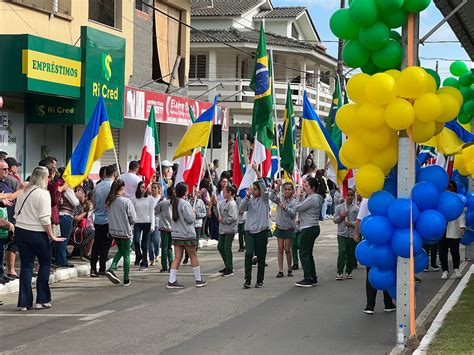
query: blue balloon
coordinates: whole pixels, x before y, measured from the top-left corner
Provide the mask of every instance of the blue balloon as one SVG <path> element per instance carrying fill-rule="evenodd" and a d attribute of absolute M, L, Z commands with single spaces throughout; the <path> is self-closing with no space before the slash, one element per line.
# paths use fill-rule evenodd
<path fill-rule="evenodd" d="M 385 269 L 381 269 L 377 267 L 372 267 L 369 271 L 368 278 L 370 283 L 375 289 L 380 290 L 387 290 L 395 286 L 396 286 L 396 268 Z"/>
<path fill-rule="evenodd" d="M 400 228 L 409 228 L 410 224 L 410 204 L 412 207 L 412 220 L 415 224 L 419 214 L 419 211 L 416 204 L 411 202 L 411 200 L 407 198 L 396 198 L 390 205 L 388 211 L 388 216 L 392 224 Z"/>
<path fill-rule="evenodd" d="M 466 206 L 468 210 L 474 210 L 474 197 L 468 196 L 470 197 L 466 197 L 465 195 L 466 202 Z"/>
<path fill-rule="evenodd" d="M 388 209 L 391 202 L 395 199 L 393 195 L 389 192 L 385 191 L 378 191 L 371 195 L 368 201 L 368 207 L 371 215 L 388 216 Z"/>
<path fill-rule="evenodd" d="M 384 269 L 395 267 L 397 262 L 397 257 L 393 251 L 390 243 L 386 243 L 381 245 L 372 245 L 370 249 L 373 262 L 373 266 L 375 266 Z"/>
<path fill-rule="evenodd" d="M 426 181 L 431 182 L 438 187 L 439 192 L 443 192 L 447 189 L 449 182 L 449 177 L 447 173 L 441 166 L 435 165 L 431 165 L 421 169 L 417 175 L 416 182 Z"/>
<path fill-rule="evenodd" d="M 467 202 L 467 200 L 465 196 L 463 194 L 459 193 L 458 194 L 459 197 L 462 201 L 464 206 L 466 206 Z M 471 210 L 473 205 L 474 207 L 474 201 L 472 201 L 472 203 Z"/>
<path fill-rule="evenodd" d="M 392 299 L 396 300 L 397 293 L 396 290 L 396 285 L 392 287 L 387 290 L 389 294 Z"/>
<path fill-rule="evenodd" d="M 443 215 L 437 210 L 430 209 L 421 212 L 417 220 L 416 225 L 416 230 L 427 244 L 432 244 L 438 242 L 442 237 L 446 229 L 446 220 Z"/>
<path fill-rule="evenodd" d="M 429 257 L 427 253 L 423 248 L 420 253 L 416 255 L 414 259 L 414 263 L 415 273 L 419 273 L 423 271 L 428 267 L 429 259 Z"/>
<path fill-rule="evenodd" d="M 470 198 L 474 198 L 474 193 L 473 191 L 469 191 L 465 193 L 466 198 L 469 200 Z"/>
<path fill-rule="evenodd" d="M 418 183 L 413 187 L 412 192 L 412 198 L 415 203 L 420 211 L 428 209 L 435 209 L 438 203 L 440 194 L 437 187 L 432 182 L 423 181 Z"/>
<path fill-rule="evenodd" d="M 396 255 L 405 258 L 410 258 L 410 228 L 400 228 L 396 229 L 392 237 L 391 244 L 392 249 Z M 418 232 L 414 228 L 413 233 L 413 254 L 416 255 L 420 253 L 422 248 L 422 243 L 423 245 L 422 239 Z"/>
<path fill-rule="evenodd" d="M 370 215 L 372 216 L 368 216 L 367 221 L 363 224 L 363 228 L 361 230 L 363 237 L 371 243 L 374 244 L 384 244 L 390 240 L 394 231 L 394 228 L 391 222 L 386 217 L 382 216 L 374 216 Z"/>
<path fill-rule="evenodd" d="M 473 226 L 474 228 L 474 211 L 468 211 L 465 216 L 466 224 L 467 227 Z"/>
<path fill-rule="evenodd" d="M 469 229 L 466 229 L 463 237 L 460 242 L 462 242 L 460 243 L 466 246 L 469 245 L 474 242 L 474 231 Z"/>
<path fill-rule="evenodd" d="M 356 259 L 363 265 L 367 267 L 371 267 L 373 264 L 373 260 L 371 250 L 371 244 L 366 240 L 364 240 L 359 243 L 358 244 L 355 251 Z"/>
<path fill-rule="evenodd" d="M 464 210 L 464 206 L 462 201 L 456 193 L 452 192 L 445 191 L 440 194 L 439 202 L 438 203 L 437 210 L 441 212 L 444 216 L 448 222 L 453 221 L 459 218 Z"/>

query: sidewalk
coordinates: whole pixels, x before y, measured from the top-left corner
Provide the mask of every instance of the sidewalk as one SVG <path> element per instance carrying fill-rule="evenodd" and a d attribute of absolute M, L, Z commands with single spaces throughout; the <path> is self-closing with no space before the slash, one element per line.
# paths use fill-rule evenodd
<path fill-rule="evenodd" d="M 90 264 L 88 260 L 81 261 L 75 257 L 71 260 L 75 266 L 70 268 L 60 268 L 53 270 L 50 275 L 49 282 L 51 284 L 69 279 L 75 277 L 86 276 L 90 274 Z M 17 279 L 4 285 L 0 284 L 0 295 L 15 293 L 19 291 L 19 280 Z M 217 240 L 203 239 L 199 241 L 199 247 L 203 248 L 217 245 Z M 110 259 L 107 263 L 107 268 L 109 267 L 116 252 L 116 248 L 112 248 L 109 254 Z M 19 255 L 17 255 L 15 268 L 19 274 L 20 268 Z M 36 277 L 33 277 L 32 282 L 34 288 L 36 284 Z M 118 266 L 123 266 L 123 258 L 119 262 Z M 131 260 L 133 260 L 135 254 L 131 251 Z"/>

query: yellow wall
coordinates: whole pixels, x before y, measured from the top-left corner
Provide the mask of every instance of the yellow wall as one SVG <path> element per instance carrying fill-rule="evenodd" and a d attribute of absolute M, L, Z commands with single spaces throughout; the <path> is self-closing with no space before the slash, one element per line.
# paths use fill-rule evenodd
<path fill-rule="evenodd" d="M 53 17 L 43 12 L 37 11 L 27 7 L 16 5 L 6 0 L 0 0 L 0 34 L 32 34 L 38 36 L 72 45 L 80 46 L 80 30 L 81 26 L 87 26 L 122 37 L 126 39 L 126 55 L 125 78 L 125 84 L 128 84 L 129 78 L 133 71 L 133 26 L 134 0 L 122 0 L 122 29 L 120 30 L 96 23 L 88 20 L 88 0 L 72 0 L 71 14 L 72 21 L 58 17 Z"/>

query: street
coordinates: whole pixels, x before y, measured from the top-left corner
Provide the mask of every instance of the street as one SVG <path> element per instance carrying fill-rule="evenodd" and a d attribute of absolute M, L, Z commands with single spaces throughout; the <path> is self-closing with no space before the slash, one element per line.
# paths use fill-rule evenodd
<path fill-rule="evenodd" d="M 53 308 L 49 310 L 19 312 L 16 306 L 17 294 L 10 294 L 3 297 L 5 305 L 0 308 L 0 353 L 43 354 L 54 353 L 83 354 L 87 353 L 184 354 L 382 354 L 390 352 L 395 343 L 395 313 L 383 313 L 382 293 L 379 293 L 375 316 L 362 314 L 365 303 L 365 269 L 361 267 L 354 271 L 354 280 L 336 281 L 337 240 L 334 234 L 335 227 L 331 220 L 322 223 L 322 232 L 315 245 L 315 259 L 320 283 L 316 287 L 305 289 L 293 287 L 294 282 L 302 279 L 302 270 L 297 270 L 294 277 L 277 279 L 276 240 L 272 239 L 269 244 L 264 288 L 243 290 L 243 253 L 237 253 L 238 243 L 234 242 L 234 277 L 223 278 L 216 272 L 223 266 L 216 247 L 202 248 L 198 254 L 205 279 L 210 283 L 204 289 L 195 289 L 190 265 L 181 266 L 177 279 L 188 287 L 182 290 L 166 290 L 167 274 L 160 274 L 158 266 L 141 273 L 132 266 L 131 279 L 133 284 L 129 288 L 112 285 L 106 278 L 94 279 L 87 277 L 72 279 L 52 285 Z M 417 313 L 419 314 L 444 283 L 437 272 L 421 273 L 423 283 L 417 285 Z M 123 274 L 119 268 L 119 278 Z"/>

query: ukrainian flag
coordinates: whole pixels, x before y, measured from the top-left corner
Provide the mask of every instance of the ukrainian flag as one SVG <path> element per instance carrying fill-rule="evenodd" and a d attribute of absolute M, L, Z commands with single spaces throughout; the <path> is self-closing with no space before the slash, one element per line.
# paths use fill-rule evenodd
<path fill-rule="evenodd" d="M 457 154 L 461 152 L 464 144 L 474 142 L 474 135 L 468 131 L 455 119 L 451 121 L 446 123 L 444 129 L 438 135 L 434 137 L 424 144 L 430 146 L 435 147 L 439 153 L 446 155 L 452 155 Z"/>
<path fill-rule="evenodd" d="M 110 149 L 114 149 L 114 143 L 107 114 L 103 97 L 101 95 L 91 117 L 68 163 L 64 173 L 63 178 L 70 187 L 74 188 L 87 178 L 94 162 L 102 156 L 104 152 Z"/>
<path fill-rule="evenodd" d="M 213 105 L 196 119 L 192 125 L 187 131 L 181 140 L 176 149 L 173 158 L 175 160 L 181 157 L 186 156 L 192 156 L 193 149 L 201 147 L 207 147 L 215 114 L 215 110 L 217 102 L 217 97 L 216 95 Z"/>
<path fill-rule="evenodd" d="M 304 93 L 303 112 L 302 121 L 301 144 L 301 148 L 312 148 L 325 151 L 328 155 L 332 166 L 337 177 L 338 184 L 342 184 L 343 181 L 347 173 L 347 169 L 341 162 L 339 158 L 339 151 L 331 137 L 319 118 L 316 112 L 307 98 L 306 90 Z"/>

